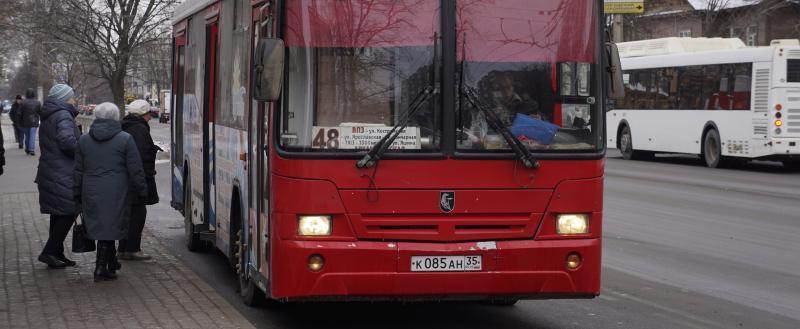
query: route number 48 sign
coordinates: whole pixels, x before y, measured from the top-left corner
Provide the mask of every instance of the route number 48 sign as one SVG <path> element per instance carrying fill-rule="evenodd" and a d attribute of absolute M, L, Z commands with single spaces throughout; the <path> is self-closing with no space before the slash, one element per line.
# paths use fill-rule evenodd
<path fill-rule="evenodd" d="M 389 132 L 393 128 L 385 126 L 359 125 L 353 125 L 351 126 L 325 127 L 314 126 L 312 132 L 312 148 L 317 149 L 326 149 L 335 150 L 339 149 L 352 150 L 368 150 Z M 390 149 L 421 149 L 421 144 L 419 130 L 417 127 L 406 127 L 390 146 Z"/>

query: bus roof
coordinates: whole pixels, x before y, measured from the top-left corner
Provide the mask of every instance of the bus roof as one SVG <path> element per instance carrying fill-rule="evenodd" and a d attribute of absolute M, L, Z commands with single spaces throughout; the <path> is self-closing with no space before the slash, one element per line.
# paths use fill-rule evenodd
<path fill-rule="evenodd" d="M 621 59 L 622 58 L 684 53 L 698 52 L 718 50 L 729 50 L 746 48 L 746 45 L 738 38 L 688 38 L 670 37 L 664 38 L 625 42 L 617 43 Z"/>
<path fill-rule="evenodd" d="M 173 25 L 178 23 L 212 4 L 219 0 L 185 0 L 176 7 L 174 13 L 172 21 Z"/>
<path fill-rule="evenodd" d="M 745 48 L 726 50 L 721 50 L 697 52 L 688 52 L 673 54 L 621 58 L 621 63 L 624 70 L 664 67 L 675 67 L 699 65 L 745 63 L 772 61 L 776 49 L 772 47 L 753 47 L 751 48 Z"/>

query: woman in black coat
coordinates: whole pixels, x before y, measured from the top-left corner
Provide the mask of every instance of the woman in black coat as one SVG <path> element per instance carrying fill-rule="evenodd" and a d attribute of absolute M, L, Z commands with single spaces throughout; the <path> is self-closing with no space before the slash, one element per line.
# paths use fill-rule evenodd
<path fill-rule="evenodd" d="M 119 120 L 119 110 L 113 103 L 102 103 L 95 110 L 95 120 L 91 126 L 89 133 L 80 138 L 76 154 L 74 174 L 75 194 L 83 214 L 83 220 L 89 238 L 98 241 L 96 264 L 94 275 L 95 282 L 116 279 L 115 271 L 120 267 L 115 258 L 114 242 L 127 238 L 131 202 L 147 196 L 147 188 L 144 172 L 139 154 L 132 136 L 123 132 Z"/>
<path fill-rule="evenodd" d="M 50 214 L 50 221 L 49 238 L 38 260 L 46 264 L 51 268 L 62 268 L 76 264 L 65 257 L 63 243 L 78 213 L 75 207 L 73 195 L 73 179 L 74 155 L 80 133 L 74 119 L 78 113 L 75 107 L 74 91 L 68 86 L 60 84 L 52 88 L 40 113 L 42 120 L 40 132 L 40 149 L 42 153 L 40 158 L 35 182 L 38 184 L 40 211 L 44 214 Z"/>
<path fill-rule="evenodd" d="M 143 166 L 148 187 L 148 195 L 146 199 L 138 200 L 132 204 L 131 215 L 130 219 L 128 237 L 119 242 L 119 258 L 126 260 L 147 260 L 152 258 L 141 251 L 141 238 L 147 214 L 147 205 L 157 204 L 159 200 L 155 178 L 156 172 L 155 167 L 156 155 L 160 148 L 155 145 L 151 136 L 149 123 L 150 119 L 150 104 L 144 100 L 136 100 L 127 106 L 129 114 L 122 120 L 122 129 L 133 137 L 142 160 Z"/>

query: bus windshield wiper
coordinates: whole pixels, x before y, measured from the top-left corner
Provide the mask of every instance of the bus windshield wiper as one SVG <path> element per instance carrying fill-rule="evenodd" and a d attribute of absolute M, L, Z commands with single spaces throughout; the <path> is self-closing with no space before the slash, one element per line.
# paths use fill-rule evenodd
<path fill-rule="evenodd" d="M 376 144 L 371 147 L 365 156 L 356 162 L 356 168 L 369 168 L 374 166 L 393 143 L 396 138 L 403 132 L 414 115 L 430 97 L 439 92 L 438 89 L 433 86 L 437 80 L 438 64 L 438 33 L 434 33 L 433 52 L 433 62 L 431 66 L 430 79 L 434 82 L 418 92 L 402 116 L 387 134 L 382 137 Z"/>
<path fill-rule="evenodd" d="M 532 154 L 526 146 L 516 137 L 512 134 L 510 130 L 494 112 L 488 109 L 480 100 L 472 87 L 462 85 L 462 92 L 469 103 L 476 108 L 483 112 L 487 121 L 495 131 L 499 132 L 506 142 L 517 155 L 517 156 L 526 168 L 532 169 L 536 169 L 540 167 L 540 163 Z"/>
<path fill-rule="evenodd" d="M 388 148 L 392 145 L 394 141 L 406 128 L 410 120 L 418 110 L 422 108 L 424 103 L 433 95 L 439 91 L 432 86 L 428 86 L 417 94 L 409 106 L 407 110 L 392 128 L 389 132 L 388 132 L 375 144 L 370 149 L 365 156 L 356 162 L 356 168 L 369 168 L 375 165 L 381 158 Z"/>

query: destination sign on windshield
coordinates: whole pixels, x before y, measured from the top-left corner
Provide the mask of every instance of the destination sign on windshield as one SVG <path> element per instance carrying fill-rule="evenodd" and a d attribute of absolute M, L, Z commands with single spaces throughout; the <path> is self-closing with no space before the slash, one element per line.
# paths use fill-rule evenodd
<path fill-rule="evenodd" d="M 378 126 L 366 124 L 363 125 L 355 124 L 351 125 L 334 127 L 324 127 L 314 126 L 312 132 L 313 139 L 312 144 L 312 149 L 326 149 L 337 150 L 341 149 L 350 150 L 368 150 L 385 136 L 392 128 L 387 126 Z M 395 140 L 389 148 L 391 150 L 417 150 L 421 149 L 421 141 L 419 127 L 406 127 Z"/>

